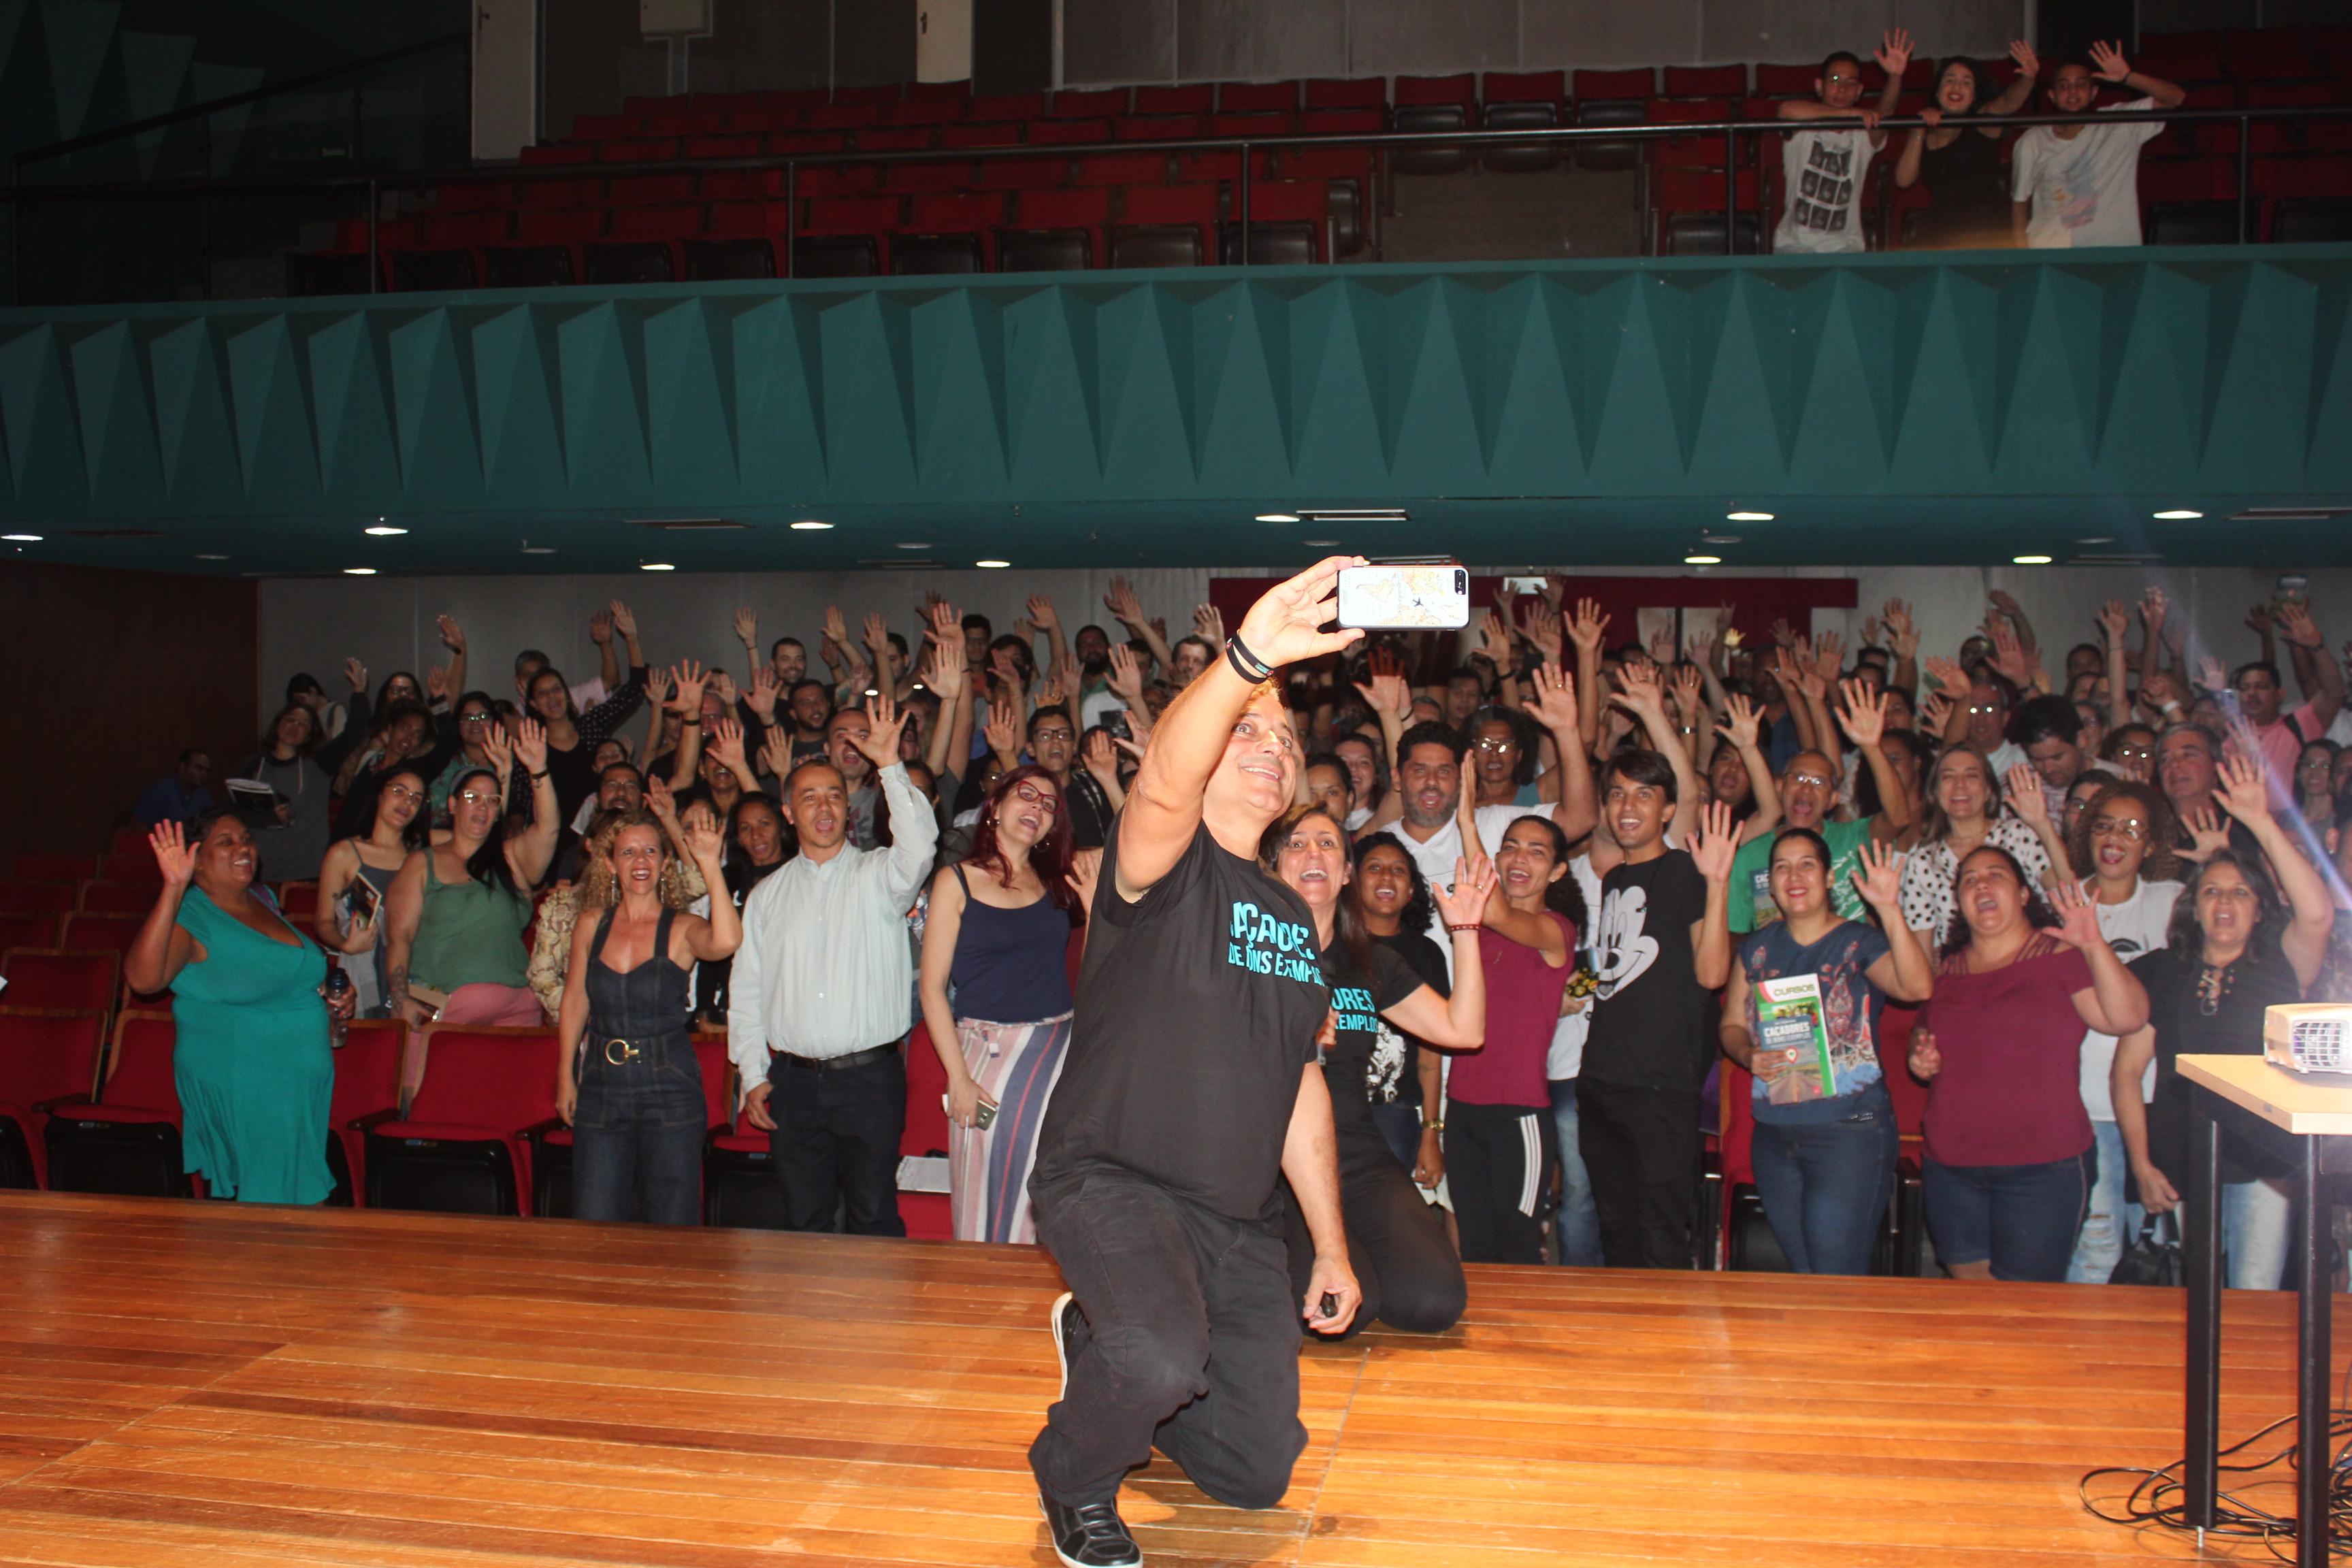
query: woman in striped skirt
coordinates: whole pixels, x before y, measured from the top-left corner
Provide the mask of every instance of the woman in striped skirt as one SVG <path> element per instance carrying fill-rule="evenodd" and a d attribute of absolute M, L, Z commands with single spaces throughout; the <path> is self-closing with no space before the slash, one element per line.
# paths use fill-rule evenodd
<path fill-rule="evenodd" d="M 1027 1184 L 1044 1111 L 1070 1038 L 1073 1001 L 1066 958 L 1071 930 L 1082 918 L 1080 889 L 1071 876 L 1071 832 L 1062 793 L 1050 773 L 1026 765 L 1006 773 L 986 795 L 966 859 L 938 873 L 930 886 L 919 980 L 920 1001 L 929 1033 L 947 1071 L 952 1226 L 957 1240 L 1034 1243 Z"/>

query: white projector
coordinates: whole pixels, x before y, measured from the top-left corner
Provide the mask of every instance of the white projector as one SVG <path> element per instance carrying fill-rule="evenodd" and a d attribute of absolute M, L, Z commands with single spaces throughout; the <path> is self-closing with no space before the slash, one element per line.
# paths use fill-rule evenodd
<path fill-rule="evenodd" d="M 2352 1078 L 2352 1005 L 2324 1003 L 2279 1004 L 2265 1009 L 2264 1056 L 2269 1062 L 2285 1070 L 2305 1074 L 2324 1074 Z"/>

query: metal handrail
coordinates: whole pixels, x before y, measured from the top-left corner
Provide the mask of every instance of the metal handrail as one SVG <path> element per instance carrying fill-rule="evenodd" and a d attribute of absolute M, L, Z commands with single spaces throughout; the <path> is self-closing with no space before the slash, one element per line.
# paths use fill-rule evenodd
<path fill-rule="evenodd" d="M 1377 154 L 1396 148 L 1673 140 L 1721 133 L 1726 142 L 1726 254 L 1736 239 L 1737 140 L 1809 128 L 1858 126 L 1860 117 L 1799 121 L 1729 120 L 1659 124 L 1215 137 L 970 148 L 930 148 L 604 162 L 540 163 L 359 174 L 289 174 L 225 179 L 121 181 L 0 188 L 0 203 L 21 205 L 50 201 L 227 195 L 365 188 L 369 197 L 371 292 L 380 268 L 376 228 L 379 193 L 384 189 L 551 179 L 782 170 L 788 202 L 793 199 L 800 165 L 997 161 L 1009 158 L 1076 159 L 1088 156 L 1235 151 L 1241 153 L 1235 207 L 1244 224 L 1249 214 L 1250 153 L 1269 148 L 1362 147 Z M 2238 152 L 2239 235 L 2244 237 L 2251 210 L 2252 139 L 2246 129 L 2255 121 L 2352 118 L 2352 104 L 2096 111 L 2098 123 L 2237 122 L 2241 129 Z M 2018 114 L 1992 117 L 2003 129 L 2084 123 L 2089 114 Z M 1928 127 L 1920 116 L 1881 118 L 1878 127 L 1888 132 Z M 1248 265 L 1247 227 L 1244 227 L 1240 259 Z"/>
<path fill-rule="evenodd" d="M 304 90 L 321 83 L 473 39 L 472 33 L 460 30 L 425 41 L 137 121 L 17 153 L 11 157 L 12 184 L 21 183 L 21 169 L 27 163 L 150 132 L 283 94 Z"/>

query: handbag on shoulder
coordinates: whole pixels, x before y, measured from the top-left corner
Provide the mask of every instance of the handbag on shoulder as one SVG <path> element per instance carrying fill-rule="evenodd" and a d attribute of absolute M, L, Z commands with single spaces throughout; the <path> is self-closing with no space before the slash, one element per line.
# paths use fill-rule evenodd
<path fill-rule="evenodd" d="M 2143 1221 L 2137 1240 L 2125 1251 L 2110 1275 L 2109 1284 L 2178 1287 L 2185 1285 L 2185 1265 L 2176 1217 L 2168 1213 L 2147 1215 Z"/>

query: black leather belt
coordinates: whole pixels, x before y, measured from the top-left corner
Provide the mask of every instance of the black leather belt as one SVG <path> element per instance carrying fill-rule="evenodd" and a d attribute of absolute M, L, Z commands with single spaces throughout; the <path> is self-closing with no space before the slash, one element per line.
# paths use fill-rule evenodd
<path fill-rule="evenodd" d="M 784 1063 L 795 1068 L 820 1072 L 843 1070 L 879 1061 L 897 1054 L 901 1049 L 901 1042 L 894 1041 L 881 1046 L 824 1058 L 803 1057 L 785 1052 L 773 1053 Z"/>

